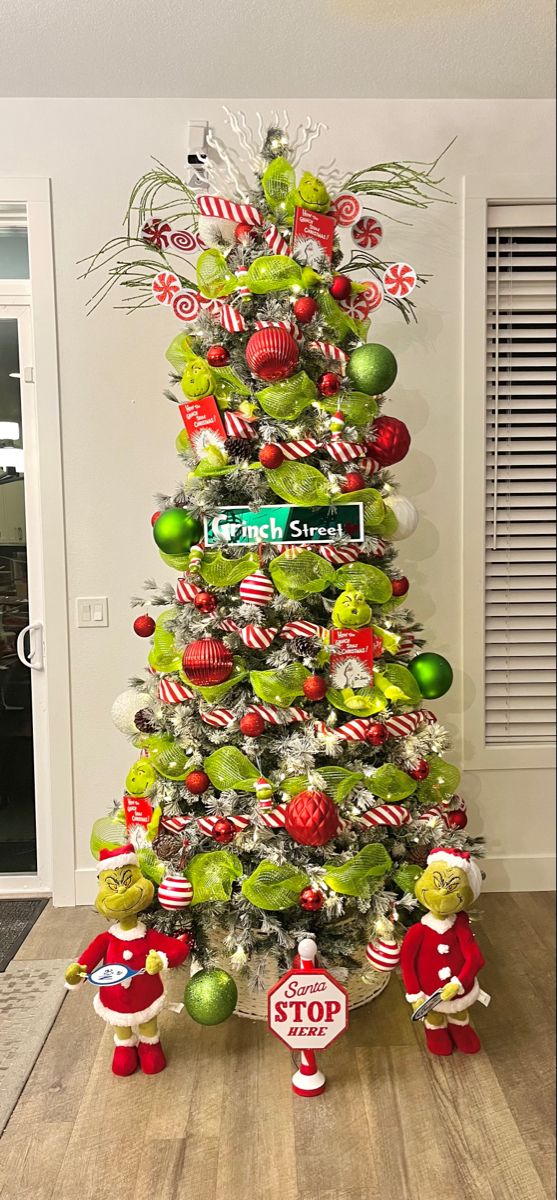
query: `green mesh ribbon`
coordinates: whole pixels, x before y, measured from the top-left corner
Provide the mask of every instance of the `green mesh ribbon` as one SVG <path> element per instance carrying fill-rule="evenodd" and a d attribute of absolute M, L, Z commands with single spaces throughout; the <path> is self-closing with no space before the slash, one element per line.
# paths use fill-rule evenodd
<path fill-rule="evenodd" d="M 359 336 L 359 330 L 358 323 L 345 312 L 337 303 L 328 290 L 324 288 L 319 290 L 316 297 L 321 318 L 338 341 L 343 341 L 348 334 Z"/>
<path fill-rule="evenodd" d="M 218 367 L 212 366 L 211 368 L 216 378 L 218 383 L 222 385 L 223 394 L 228 395 L 234 394 L 246 397 L 250 395 L 250 389 L 246 386 L 232 367 L 228 366 Z"/>
<path fill-rule="evenodd" d="M 229 474 L 237 469 L 235 465 L 228 465 L 227 463 L 217 466 L 213 466 L 208 460 L 202 459 L 190 474 L 197 478 L 215 478 Z"/>
<path fill-rule="evenodd" d="M 166 734 L 157 734 L 147 739 L 147 745 L 149 753 L 149 760 L 157 773 L 167 779 L 174 781 L 179 781 L 183 780 L 195 764 L 179 744 Z"/>
<path fill-rule="evenodd" d="M 302 272 L 300 266 L 290 257 L 286 255 L 270 255 L 259 257 L 251 263 L 246 275 L 242 276 L 242 284 L 246 284 L 253 294 L 265 294 L 276 291 L 288 289 L 301 283 Z"/>
<path fill-rule="evenodd" d="M 188 361 L 197 356 L 192 347 L 190 337 L 181 331 L 173 340 L 168 348 L 165 356 L 177 373 L 182 374 L 185 366 Z"/>
<path fill-rule="evenodd" d="M 266 911 L 279 911 L 296 905 L 301 892 L 309 883 L 308 875 L 288 863 L 280 865 L 270 861 L 262 861 L 245 881 L 242 886 L 243 895 L 255 906 Z"/>
<path fill-rule="evenodd" d="M 188 567 L 189 561 L 189 552 L 181 555 L 171 555 L 159 550 L 160 557 L 165 564 L 175 570 L 181 572 L 185 571 Z"/>
<path fill-rule="evenodd" d="M 259 562 L 257 552 L 251 550 L 240 558 L 227 558 L 221 549 L 205 551 L 200 567 L 200 574 L 206 584 L 211 587 L 217 589 L 230 587 L 238 583 L 251 573 L 258 569 Z"/>
<path fill-rule="evenodd" d="M 380 799 L 388 803 L 397 803 L 409 797 L 416 791 L 417 785 L 416 781 L 410 778 L 408 774 L 391 764 L 387 763 L 376 770 L 369 782 L 369 790 Z"/>
<path fill-rule="evenodd" d="M 204 760 L 204 768 L 213 786 L 220 791 L 231 789 L 238 791 L 253 791 L 253 783 L 260 777 L 260 772 L 252 762 L 238 749 L 230 744 L 219 748 Z"/>
<path fill-rule="evenodd" d="M 280 707 L 288 707 L 296 697 L 303 694 L 303 684 L 310 674 L 309 669 L 300 663 L 292 663 L 283 668 L 272 670 L 250 672 L 250 682 L 255 693 L 264 703 L 276 705 Z"/>
<path fill-rule="evenodd" d="M 352 392 L 342 395 L 342 410 L 346 425 L 359 427 L 364 427 L 373 421 L 378 411 L 378 405 L 374 398 L 363 393 L 357 392 Z M 331 413 L 336 412 L 339 406 L 337 396 L 336 401 L 328 402 L 325 406 L 327 411 Z"/>
<path fill-rule="evenodd" d="M 373 531 L 375 536 L 388 540 L 396 531 L 398 527 L 398 523 L 394 511 L 385 504 L 385 509 L 384 516 L 380 524 Z"/>
<path fill-rule="evenodd" d="M 385 651 L 390 654 L 396 655 L 400 644 L 401 638 L 399 635 L 395 634 L 378 625 L 373 625 L 372 627 L 375 634 L 381 638 Z"/>
<path fill-rule="evenodd" d="M 392 704 L 420 704 L 422 698 L 418 684 L 408 669 L 402 665 L 393 663 L 385 667 L 381 672 L 376 672 L 375 681 L 376 686 Z"/>
<path fill-rule="evenodd" d="M 331 489 L 329 482 L 319 470 L 304 463 L 295 461 L 286 461 L 277 468 L 264 472 L 268 484 L 271 490 L 283 500 L 303 506 L 320 506 L 328 505 L 330 501 Z"/>
<path fill-rule="evenodd" d="M 403 863 L 395 873 L 393 877 L 396 884 L 403 892 L 414 893 L 415 884 L 422 873 L 422 868 L 417 865 L 409 863 Z"/>
<path fill-rule="evenodd" d="M 196 272 L 198 286 L 203 295 L 210 298 L 221 298 L 230 294 L 237 289 L 238 283 L 235 275 L 230 270 L 224 256 L 221 251 L 215 248 L 211 248 L 202 252 L 197 261 Z"/>
<path fill-rule="evenodd" d="M 319 776 L 323 778 L 327 794 L 335 803 L 340 804 L 346 799 L 353 789 L 365 777 L 361 774 L 336 766 L 319 767 Z M 308 788 L 309 784 L 308 776 L 297 776 L 283 781 L 281 787 L 288 795 L 294 796 Z"/>
<path fill-rule="evenodd" d="M 366 600 L 375 603 L 382 604 L 389 600 L 392 594 L 392 585 L 390 579 L 382 570 L 369 564 L 354 562 L 338 568 L 335 573 L 335 586 L 340 590 L 350 587 L 363 593 Z"/>
<path fill-rule="evenodd" d="M 417 797 L 420 803 L 430 805 L 449 799 L 455 792 L 459 785 L 461 776 L 458 768 L 439 757 L 433 757 L 428 760 L 430 771 L 427 778 L 418 784 Z"/>
<path fill-rule="evenodd" d="M 356 693 L 352 688 L 347 687 L 342 689 L 336 689 L 332 688 L 327 691 L 327 698 L 330 704 L 335 708 L 363 718 L 368 717 L 386 709 L 386 700 L 376 688 L 372 687 L 363 688 Z"/>
<path fill-rule="evenodd" d="M 192 688 L 207 702 L 212 703 L 220 700 L 233 688 L 246 677 L 248 673 L 243 660 L 239 657 L 233 656 L 233 669 L 229 678 L 222 683 L 208 686 L 202 686 L 192 683 L 184 673 L 180 670 L 180 677 L 187 686 Z"/>
<path fill-rule="evenodd" d="M 369 843 L 351 859 L 341 864 L 329 867 L 324 877 L 324 882 L 333 890 L 342 894 L 360 898 L 368 898 L 376 891 L 385 875 L 389 870 L 392 864 L 391 858 L 381 843 Z"/>
<path fill-rule="evenodd" d="M 295 420 L 317 397 L 317 388 L 306 372 L 301 371 L 284 380 L 279 381 L 263 389 L 257 393 L 256 399 L 263 411 L 272 418 L 281 421 Z"/>
<path fill-rule="evenodd" d="M 364 525 L 366 532 L 375 533 L 382 523 L 385 515 L 386 507 L 380 493 L 374 488 L 364 488 L 351 493 L 342 494 L 334 499 L 336 504 L 356 503 L 361 502 L 364 506 Z"/>
<path fill-rule="evenodd" d="M 177 608 L 169 608 L 160 614 L 156 622 L 152 648 L 148 656 L 148 662 L 154 671 L 169 673 L 179 670 L 181 665 L 181 655 L 178 651 L 173 633 L 168 630 L 167 625 L 177 617 Z"/>
<path fill-rule="evenodd" d="M 157 885 L 159 885 L 164 877 L 166 868 L 165 863 L 160 860 L 157 855 L 151 847 L 145 846 L 139 849 L 137 853 L 139 866 L 143 875 Z"/>
<path fill-rule="evenodd" d="M 284 157 L 280 156 L 271 160 L 261 177 L 261 183 L 265 197 L 270 208 L 273 213 L 279 211 L 284 213 L 288 201 L 296 186 L 295 171 L 291 164 Z"/>
<path fill-rule="evenodd" d="M 295 600 L 302 599 L 312 593 L 320 593 L 330 586 L 335 576 L 334 568 L 320 556 L 310 551 L 303 551 L 294 559 L 289 559 L 283 554 L 272 561 L 269 567 L 269 571 L 274 585 L 279 593 Z"/>
<path fill-rule="evenodd" d="M 130 840 L 124 821 L 116 818 L 106 816 L 98 819 L 93 824 L 90 837 L 90 847 L 92 856 L 98 861 L 101 849 L 114 849 L 125 844 Z"/>
<path fill-rule="evenodd" d="M 185 876 L 193 886 L 193 905 L 209 902 L 225 902 L 231 899 L 233 882 L 242 876 L 242 865 L 240 859 L 228 850 L 220 850 L 211 852 L 198 854 L 191 859 L 186 869 Z"/>

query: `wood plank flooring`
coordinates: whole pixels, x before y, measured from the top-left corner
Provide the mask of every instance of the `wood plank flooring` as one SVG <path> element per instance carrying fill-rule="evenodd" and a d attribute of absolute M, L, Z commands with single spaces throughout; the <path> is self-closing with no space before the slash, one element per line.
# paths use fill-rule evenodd
<path fill-rule="evenodd" d="M 219 1028 L 203 1029 L 183 1015 L 164 1014 L 164 1040 L 170 1067 L 158 1077 L 117 1080 L 110 1073 L 111 1037 L 91 1009 L 92 988 L 67 997 L 0 1143 L 0 1200 L 90 1200 L 110 1195 L 122 1200 L 388 1200 L 541 1200 L 555 1195 L 553 1129 L 553 896 L 545 893 L 483 896 L 483 920 L 479 935 L 488 962 L 481 984 L 493 997 L 488 1010 L 476 1005 L 474 1017 L 485 1048 L 480 1055 L 437 1060 L 424 1051 L 422 1030 L 411 1025 L 397 976 L 377 1001 L 353 1014 L 349 1033 L 322 1056 L 329 1084 L 325 1095 L 312 1101 L 295 1098 L 290 1091 L 291 1062 L 288 1053 L 260 1024 L 234 1018 Z M 104 924 L 93 911 L 47 908 L 18 952 L 18 959 L 72 958 Z M 170 972 L 174 992 L 185 980 Z"/>

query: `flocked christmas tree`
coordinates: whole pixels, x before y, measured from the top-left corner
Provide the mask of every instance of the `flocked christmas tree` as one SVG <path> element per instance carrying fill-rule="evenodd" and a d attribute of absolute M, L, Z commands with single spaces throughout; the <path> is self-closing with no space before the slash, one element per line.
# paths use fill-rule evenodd
<path fill-rule="evenodd" d="M 405 424 L 391 413 L 398 364 L 379 338 L 382 303 L 394 304 L 406 320 L 414 318 L 413 288 L 424 282 L 408 264 L 379 259 L 382 209 L 392 203 L 422 208 L 442 195 L 434 164 L 387 163 L 345 177 L 333 166 L 312 175 L 298 166 L 321 129 L 309 121 L 290 138 L 287 119 L 253 135 L 242 114 L 226 113 L 242 156 L 210 134 L 206 184 L 195 190 L 157 164 L 132 193 L 126 236 L 107 244 L 87 269 L 109 268 L 95 304 L 117 283 L 131 289 L 131 308 L 161 301 L 180 324 L 167 352 L 172 371 L 168 393 L 183 421 L 176 443 L 183 463 L 183 485 L 176 494 L 159 496 L 152 532 L 164 563 L 178 572 L 175 584 L 147 583 L 146 606 L 161 609 L 156 621 L 146 612 L 135 620 L 136 633 L 151 638 L 147 668 L 113 706 L 114 723 L 129 735 L 137 751 L 115 811 L 94 824 L 92 851 L 133 838 L 143 870 L 159 889 L 145 920 L 165 932 L 192 930 L 200 963 L 221 965 L 254 990 L 289 965 L 299 936 L 314 933 L 323 963 L 347 981 L 354 1000 L 372 996 L 398 959 L 396 944 L 417 914 L 412 886 L 429 849 L 436 843 L 470 849 L 457 768 L 444 759 L 448 738 L 429 705 L 449 688 L 453 674 L 444 657 L 421 652 L 420 628 L 408 606 L 409 582 L 396 562 L 396 543 L 413 532 L 419 517 L 412 503 L 398 494 L 390 469 L 407 454 L 411 439 Z"/>

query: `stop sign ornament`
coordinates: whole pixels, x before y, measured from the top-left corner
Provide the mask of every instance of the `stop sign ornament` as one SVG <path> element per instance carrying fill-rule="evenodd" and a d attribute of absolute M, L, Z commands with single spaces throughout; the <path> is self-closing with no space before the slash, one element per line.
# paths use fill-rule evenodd
<path fill-rule="evenodd" d="M 300 1067 L 293 1078 L 293 1089 L 299 1095 L 318 1095 L 325 1089 L 325 1076 L 316 1068 L 315 1051 L 327 1048 L 344 1032 L 348 1024 L 348 993 L 327 970 L 315 966 L 316 946 L 312 939 L 304 939 L 299 948 L 301 967 L 289 970 L 268 992 L 268 1022 L 270 1030 L 291 1050 L 301 1052 Z"/>

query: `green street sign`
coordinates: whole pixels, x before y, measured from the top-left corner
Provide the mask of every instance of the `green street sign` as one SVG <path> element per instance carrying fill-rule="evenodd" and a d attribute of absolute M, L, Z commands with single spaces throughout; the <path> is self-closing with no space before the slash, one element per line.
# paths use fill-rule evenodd
<path fill-rule="evenodd" d="M 348 503 L 339 505 L 309 507 L 283 504 L 261 507 L 255 511 L 240 505 L 220 506 L 212 516 L 204 519 L 205 545 L 209 547 L 222 544 L 251 545 L 262 543 L 298 544 L 303 543 L 327 544 L 338 540 L 339 536 L 347 536 L 351 542 L 362 543 L 364 535 L 363 503 Z"/>

